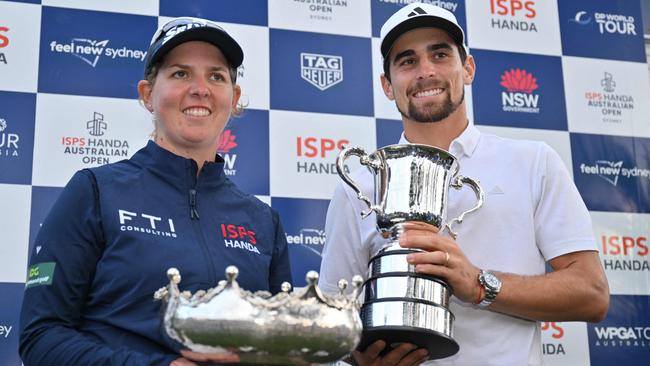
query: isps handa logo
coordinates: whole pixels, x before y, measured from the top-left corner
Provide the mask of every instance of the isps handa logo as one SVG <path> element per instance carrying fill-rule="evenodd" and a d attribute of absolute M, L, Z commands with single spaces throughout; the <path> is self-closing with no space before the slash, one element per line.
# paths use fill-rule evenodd
<path fill-rule="evenodd" d="M 565 331 L 561 324 L 554 322 L 541 322 L 541 329 L 543 333 L 545 341 L 542 344 L 542 351 L 544 355 L 565 355 L 566 353 L 565 346 L 562 341 L 565 334 Z"/>
<path fill-rule="evenodd" d="M 505 71 L 501 76 L 500 85 L 507 90 L 502 91 L 502 109 L 506 112 L 532 113 L 536 114 L 540 112 L 539 103 L 539 94 L 533 93 L 538 87 L 537 80 L 531 73 L 522 69 L 516 68 Z"/>
<path fill-rule="evenodd" d="M 259 255 L 261 254 L 257 247 L 257 240 L 255 231 L 242 225 L 221 223 L 220 226 L 220 231 L 226 248 L 238 249 L 253 252 Z"/>
<path fill-rule="evenodd" d="M 301 77 L 309 83 L 322 91 L 323 91 L 343 81 L 343 58 L 340 56 L 306 53 L 300 53 L 301 71 Z"/>
<path fill-rule="evenodd" d="M 4 119 L 0 117 L 0 158 L 5 157 L 14 158 L 19 156 L 19 146 L 20 136 L 15 133 L 11 133 L 8 128 L 8 122 Z"/>
<path fill-rule="evenodd" d="M 297 154 L 296 169 L 297 173 L 302 174 L 337 174 L 335 159 L 336 153 L 349 144 L 349 140 L 345 139 L 335 139 L 323 137 L 309 136 L 296 136 L 296 156 Z M 345 173 L 349 173 L 349 168 L 344 166 Z"/>
<path fill-rule="evenodd" d="M 598 12 L 590 13 L 583 10 L 579 10 L 572 19 L 569 19 L 570 22 L 575 23 L 580 26 L 587 27 L 596 24 L 599 34 L 613 34 L 635 36 L 637 35 L 636 29 L 635 18 L 631 16 L 620 14 Z"/>
<path fill-rule="evenodd" d="M 601 235 L 601 260 L 606 271 L 623 271 L 627 273 L 636 272 L 643 273 L 641 272 L 650 273 L 650 263 L 648 258 L 650 250 L 646 236 L 624 235 Z"/>
<path fill-rule="evenodd" d="M 629 168 L 624 166 L 623 161 L 597 160 L 594 164 L 590 165 L 583 163 L 580 164 L 580 173 L 586 175 L 594 175 L 604 180 L 613 186 L 617 186 L 621 177 L 626 179 L 637 178 L 641 178 L 650 179 L 650 169 L 647 169 L 636 167 Z"/>
<path fill-rule="evenodd" d="M 69 54 L 79 59 L 90 66 L 94 68 L 96 67 L 101 58 L 105 57 L 112 60 L 133 60 L 142 62 L 146 56 L 146 51 L 130 49 L 124 46 L 120 47 L 109 47 L 110 40 L 106 39 L 102 40 L 98 40 L 83 38 L 74 38 L 67 42 L 52 41 L 49 44 L 50 52 L 58 54 Z"/>
<path fill-rule="evenodd" d="M 89 165 L 102 165 L 121 160 L 129 156 L 129 144 L 127 140 L 119 139 L 99 138 L 104 135 L 108 129 L 108 124 L 105 120 L 104 114 L 94 111 L 92 119 L 85 121 L 84 126 L 87 132 L 88 136 L 61 136 L 61 143 L 64 155 L 80 156 L 82 163 Z"/>
<path fill-rule="evenodd" d="M 538 32 L 536 23 L 533 20 L 537 17 L 537 12 L 535 8 L 535 1 L 515 0 L 490 0 L 491 26 L 494 29 L 527 32 Z"/>
<path fill-rule="evenodd" d="M 238 145 L 236 141 L 236 135 L 232 133 L 232 130 L 226 129 L 221 134 L 219 138 L 217 149 L 217 153 L 223 158 L 224 162 L 224 173 L 229 176 L 235 175 L 237 171 L 235 168 L 235 163 L 238 155 L 230 150 L 235 149 Z"/>
<path fill-rule="evenodd" d="M 616 93 L 617 84 L 613 74 L 605 71 L 603 77 L 599 79 L 601 90 L 595 91 L 587 91 L 585 94 L 585 99 L 589 108 L 598 110 L 603 117 L 603 122 L 618 123 L 622 123 L 622 116 L 625 111 L 635 110 L 633 95 L 621 93 Z"/>
<path fill-rule="evenodd" d="M 8 64 L 7 58 L 4 52 L 3 53 L 3 49 L 10 45 L 10 41 L 8 35 L 9 28 L 5 26 L 0 25 L 0 63 L 5 65 Z"/>

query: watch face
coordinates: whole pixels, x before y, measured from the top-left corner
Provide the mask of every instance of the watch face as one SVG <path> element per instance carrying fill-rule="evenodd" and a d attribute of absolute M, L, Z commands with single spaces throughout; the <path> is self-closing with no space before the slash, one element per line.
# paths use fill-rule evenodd
<path fill-rule="evenodd" d="M 485 275 L 484 278 L 486 285 L 490 287 L 491 288 L 498 288 L 500 283 L 500 281 L 493 275 L 488 273 L 488 274 Z"/>

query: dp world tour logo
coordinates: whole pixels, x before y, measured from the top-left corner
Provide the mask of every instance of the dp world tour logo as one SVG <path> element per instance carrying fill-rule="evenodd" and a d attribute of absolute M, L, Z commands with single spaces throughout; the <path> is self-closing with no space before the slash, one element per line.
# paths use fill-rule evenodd
<path fill-rule="evenodd" d="M 94 112 L 94 116 L 92 120 L 87 121 L 87 129 L 90 135 L 95 136 L 100 136 L 104 135 L 104 132 L 107 128 L 107 124 L 104 120 L 104 115 L 98 112 Z"/>
<path fill-rule="evenodd" d="M 524 70 L 518 68 L 505 71 L 501 76 L 500 85 L 506 89 L 502 94 L 502 100 L 503 110 L 507 112 L 539 113 L 539 95 L 532 92 L 538 89 L 537 79 L 530 73 Z"/>
<path fill-rule="evenodd" d="M 301 77 L 308 82 L 322 91 L 323 91 L 343 81 L 343 58 L 340 56 L 324 55 L 320 54 L 300 53 L 301 65 Z"/>

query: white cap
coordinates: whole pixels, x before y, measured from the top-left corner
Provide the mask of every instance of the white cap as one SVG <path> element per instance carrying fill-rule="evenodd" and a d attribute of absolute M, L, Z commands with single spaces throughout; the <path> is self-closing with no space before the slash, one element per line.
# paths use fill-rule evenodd
<path fill-rule="evenodd" d="M 381 48 L 381 53 L 384 58 L 387 57 L 394 43 L 400 36 L 406 32 L 417 28 L 426 27 L 430 27 L 441 28 L 448 32 L 458 45 L 464 45 L 464 33 L 453 13 L 445 9 L 434 5 L 422 3 L 412 3 L 403 7 L 395 13 L 385 22 L 380 31 Z"/>

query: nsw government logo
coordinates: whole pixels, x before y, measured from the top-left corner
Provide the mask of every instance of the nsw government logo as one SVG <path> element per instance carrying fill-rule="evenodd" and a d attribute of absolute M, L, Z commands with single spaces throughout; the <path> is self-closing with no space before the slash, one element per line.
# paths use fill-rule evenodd
<path fill-rule="evenodd" d="M 616 123 L 622 123 L 622 116 L 624 111 L 634 110 L 634 99 L 632 95 L 620 93 L 616 93 L 616 82 L 612 74 L 608 72 L 604 72 L 604 76 L 600 81 L 602 91 L 586 91 L 585 96 L 588 107 L 599 111 L 603 117 L 603 122 Z"/>
<path fill-rule="evenodd" d="M 19 142 L 20 138 L 18 134 L 10 133 L 8 129 L 8 122 L 4 119 L 0 117 L 0 158 L 5 157 L 9 157 L 11 158 L 19 156 Z"/>
<path fill-rule="evenodd" d="M 224 246 L 228 248 L 234 248 L 251 252 L 253 252 L 259 255 L 261 254 L 257 247 L 256 232 L 241 225 L 221 223 L 220 229 L 224 242 Z"/>
<path fill-rule="evenodd" d="M 10 43 L 10 41 L 7 35 L 9 28 L 5 26 L 0 25 L 0 63 L 7 65 L 8 63 L 5 53 L 4 54 L 3 49 L 7 47 Z"/>
<path fill-rule="evenodd" d="M 101 58 L 105 57 L 113 60 L 117 59 L 143 61 L 146 55 L 146 51 L 130 49 L 126 47 L 109 47 L 110 40 L 97 40 L 82 38 L 74 38 L 68 42 L 64 43 L 53 41 L 49 44 L 51 52 L 61 54 L 69 54 L 76 57 L 85 63 L 95 68 Z"/>
<path fill-rule="evenodd" d="M 85 126 L 90 137 L 84 136 L 61 136 L 61 142 L 63 149 L 63 154 L 70 155 L 80 156 L 82 163 L 90 165 L 101 165 L 113 162 L 128 157 L 129 153 L 129 145 L 128 141 L 121 139 L 98 138 L 104 135 L 108 128 L 108 125 L 102 113 L 94 112 L 91 120 L 85 122 Z"/>
<path fill-rule="evenodd" d="M 343 81 L 343 58 L 339 56 L 317 54 L 305 53 L 300 53 L 301 69 L 301 77 L 308 82 L 317 88 L 323 91 Z"/>
<path fill-rule="evenodd" d="M 235 163 L 237 158 L 237 154 L 231 153 L 231 149 L 236 148 L 238 145 L 235 140 L 237 136 L 232 133 L 232 130 L 227 129 L 222 132 L 219 138 L 217 152 L 224 160 L 224 173 L 229 176 L 232 176 L 236 174 Z"/>
<path fill-rule="evenodd" d="M 525 70 L 517 68 L 505 71 L 501 76 L 500 85 L 506 89 L 502 94 L 502 105 L 503 111 L 508 112 L 533 113 L 537 114 L 540 112 L 539 103 L 539 95 L 532 93 L 538 88 L 537 79 L 530 73 Z"/>

